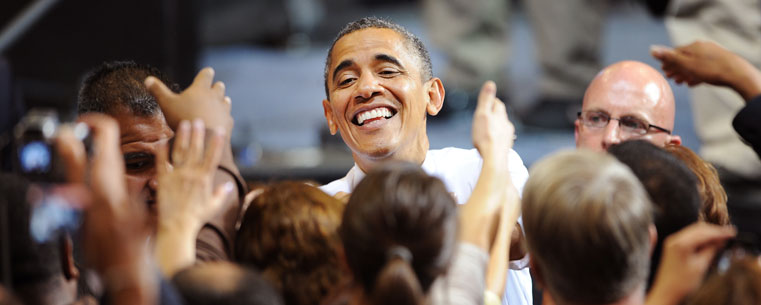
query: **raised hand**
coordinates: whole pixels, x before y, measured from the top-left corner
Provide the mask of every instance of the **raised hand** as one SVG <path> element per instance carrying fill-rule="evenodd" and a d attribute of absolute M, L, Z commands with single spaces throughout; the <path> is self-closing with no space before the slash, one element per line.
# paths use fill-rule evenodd
<path fill-rule="evenodd" d="M 727 240 L 735 236 L 736 232 L 734 228 L 699 222 L 689 226 L 670 236 L 665 240 L 661 262 L 651 291 L 647 298 L 647 304 L 651 305 L 662 304 L 681 304 L 684 297 L 693 292 L 699 287 L 710 264 L 719 250 L 723 247 Z"/>
<path fill-rule="evenodd" d="M 484 160 L 491 159 L 498 156 L 502 159 L 507 160 L 508 153 L 513 144 L 515 132 L 514 126 L 508 119 L 505 104 L 496 97 L 496 86 L 493 81 L 488 81 L 483 86 L 479 95 L 477 105 L 474 114 L 472 132 L 472 136 L 474 145 L 481 155 Z"/>
<path fill-rule="evenodd" d="M 220 161 L 225 139 L 225 130 L 218 126 L 205 146 L 206 133 L 203 121 L 196 119 L 192 124 L 187 121 L 180 121 L 172 152 L 172 166 L 168 161 L 167 146 L 157 153 L 157 172 L 158 188 L 157 192 L 158 220 L 156 255 L 160 267 L 167 277 L 171 277 L 176 271 L 193 263 L 195 259 L 195 239 L 203 224 L 219 212 L 226 198 L 235 186 L 230 181 L 214 189 L 214 176 Z"/>
<path fill-rule="evenodd" d="M 761 94 L 761 73 L 748 61 L 715 43 L 707 41 L 699 41 L 673 49 L 662 46 L 651 46 L 651 55 L 662 62 L 662 69 L 667 77 L 674 79 L 679 84 L 683 83 L 692 86 L 702 83 L 706 83 L 714 85 L 731 87 L 747 100 Z"/>
<path fill-rule="evenodd" d="M 225 95 L 225 85 L 220 81 L 213 83 L 214 75 L 214 70 L 208 67 L 203 69 L 198 73 L 190 87 L 179 94 L 173 92 L 157 78 L 150 76 L 144 81 L 148 90 L 157 100 L 170 127 L 176 130 L 181 120 L 202 119 L 209 128 L 223 127 L 229 137 L 233 126 L 233 120 L 230 114 L 231 106 L 231 99 Z"/>

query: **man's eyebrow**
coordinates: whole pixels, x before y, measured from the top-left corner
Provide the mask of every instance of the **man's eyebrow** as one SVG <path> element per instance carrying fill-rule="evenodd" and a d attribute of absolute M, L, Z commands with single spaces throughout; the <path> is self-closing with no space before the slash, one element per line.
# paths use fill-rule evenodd
<path fill-rule="evenodd" d="M 376 60 L 383 61 L 391 63 L 395 65 L 403 68 L 403 66 L 395 57 L 385 54 L 379 54 L 375 56 L 375 58 Z"/>
<path fill-rule="evenodd" d="M 351 60 L 344 60 L 334 69 L 333 73 L 333 77 L 332 78 L 334 82 L 335 80 L 337 75 L 340 71 L 349 67 L 353 65 L 355 63 Z"/>

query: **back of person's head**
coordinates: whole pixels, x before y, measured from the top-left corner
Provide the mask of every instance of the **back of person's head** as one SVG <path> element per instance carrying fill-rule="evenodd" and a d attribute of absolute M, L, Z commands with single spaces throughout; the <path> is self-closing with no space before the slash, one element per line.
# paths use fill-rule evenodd
<path fill-rule="evenodd" d="M 343 243 L 347 262 L 356 282 L 364 291 L 370 304 L 419 304 L 424 298 L 435 279 L 446 272 L 451 262 L 455 249 L 457 230 L 457 212 L 456 203 L 440 179 L 427 175 L 419 166 L 407 163 L 386 164 L 369 173 L 355 188 L 346 207 L 339 232 Z"/>
<path fill-rule="evenodd" d="M 272 282 L 282 294 L 288 305 L 318 304 L 343 277 L 339 262 L 340 240 L 337 232 L 345 204 L 313 186 L 299 182 L 281 182 L 269 186 L 253 200 L 243 216 L 236 243 L 236 257 L 241 263 L 254 265 L 263 272 L 263 276 Z"/>
<path fill-rule="evenodd" d="M 267 280 L 256 272 L 245 267 L 227 262 L 210 262 L 190 267 L 179 272 L 173 277 L 172 281 L 187 305 L 279 305 L 284 304 L 280 296 Z"/>
<path fill-rule="evenodd" d="M 720 270 L 709 277 L 689 300 L 685 304 L 692 305 L 712 305 L 716 304 L 733 305 L 754 305 L 761 304 L 761 259 L 757 256 L 748 256 L 741 258 L 732 260 L 728 267 L 724 270 Z"/>
<path fill-rule="evenodd" d="M 535 273 L 558 304 L 606 304 L 620 300 L 643 288 L 649 271 L 652 217 L 652 207 L 641 184 L 628 168 L 607 154 L 581 150 L 558 153 L 542 160 L 532 167 L 522 198 L 524 232 Z"/>
<path fill-rule="evenodd" d="M 77 296 L 76 278 L 65 273 L 64 263 L 70 263 L 71 255 L 71 245 L 67 243 L 67 248 L 63 247 L 65 235 L 60 230 L 53 233 L 45 240 L 38 241 L 32 236 L 30 226 L 32 214 L 32 204 L 27 201 L 27 194 L 31 184 L 25 179 L 18 176 L 7 174 L 0 174 L 0 206 L 0 210 L 7 223 L 8 240 L 3 243 L 3 252 L 9 253 L 10 277 L 12 290 L 25 304 L 47 304 L 52 300 L 73 302 Z"/>
<path fill-rule="evenodd" d="M 658 240 L 653 252 L 650 277 L 648 283 L 648 288 L 653 280 L 660 262 L 664 240 L 670 235 L 697 221 L 698 221 L 702 202 L 697 189 L 697 179 L 690 169 L 681 161 L 673 155 L 647 141 L 641 140 L 627 141 L 613 146 L 607 151 L 620 161 L 630 167 L 645 188 L 654 206 L 654 221 L 658 234 Z"/>
<path fill-rule="evenodd" d="M 682 145 L 666 145 L 664 149 L 678 158 L 693 172 L 697 179 L 697 188 L 702 200 L 701 211 L 699 215 L 700 220 L 719 225 L 726 225 L 730 224 L 730 219 L 727 207 L 727 195 L 723 187 L 720 182 L 718 173 L 714 166 L 710 163 L 705 161 L 701 158 L 692 150 Z"/>
<path fill-rule="evenodd" d="M 154 97 L 149 93 L 144 85 L 145 78 L 149 76 L 157 77 L 174 91 L 178 92 L 179 87 L 165 76 L 161 71 L 154 67 L 129 61 L 111 61 L 102 64 L 89 71 L 85 76 L 79 92 L 77 110 L 79 114 L 93 112 L 111 114 L 124 111 L 128 111 L 134 115 L 148 117 L 160 113 L 160 109 Z"/>

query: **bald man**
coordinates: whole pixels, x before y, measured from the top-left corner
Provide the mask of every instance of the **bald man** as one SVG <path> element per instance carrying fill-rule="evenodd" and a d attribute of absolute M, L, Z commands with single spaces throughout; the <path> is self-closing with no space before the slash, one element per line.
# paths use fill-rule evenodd
<path fill-rule="evenodd" d="M 674 96 L 668 83 L 657 70 L 644 63 L 633 61 L 623 61 L 611 65 L 602 70 L 592 81 L 585 92 L 582 108 L 575 123 L 575 136 L 577 148 L 585 148 L 597 151 L 605 151 L 612 145 L 631 139 L 645 139 L 661 147 L 667 144 L 681 145 L 681 137 L 672 134 L 675 114 Z"/>

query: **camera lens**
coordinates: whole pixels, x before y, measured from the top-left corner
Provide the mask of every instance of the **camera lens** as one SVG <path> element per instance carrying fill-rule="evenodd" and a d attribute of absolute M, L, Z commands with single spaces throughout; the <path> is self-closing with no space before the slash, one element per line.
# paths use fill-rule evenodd
<path fill-rule="evenodd" d="M 51 147 L 46 143 L 42 141 L 32 141 L 27 143 L 19 149 L 19 159 L 22 171 L 26 173 L 37 173 L 46 172 L 50 170 L 52 156 Z"/>

